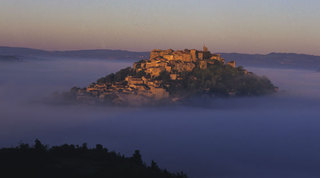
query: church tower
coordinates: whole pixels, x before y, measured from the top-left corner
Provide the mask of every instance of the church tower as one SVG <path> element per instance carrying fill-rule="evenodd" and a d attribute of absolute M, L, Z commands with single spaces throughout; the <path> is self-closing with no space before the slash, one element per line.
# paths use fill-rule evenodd
<path fill-rule="evenodd" d="M 208 47 L 207 49 L 206 45 L 203 45 L 203 52 L 208 52 Z"/>

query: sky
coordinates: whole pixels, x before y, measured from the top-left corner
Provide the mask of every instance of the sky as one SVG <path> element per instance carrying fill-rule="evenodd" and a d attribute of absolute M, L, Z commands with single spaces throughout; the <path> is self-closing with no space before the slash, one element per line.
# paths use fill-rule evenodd
<path fill-rule="evenodd" d="M 265 54 L 271 52 L 290 52 L 320 55 L 320 17 L 320 1 L 315 0 L 192 0 L 67 0 L 0 0 L 0 46 L 14 46 L 54 50 L 93 49 L 123 49 L 137 51 L 148 51 L 155 48 L 166 49 L 170 48 L 174 49 L 199 48 L 206 44 L 211 51 L 218 52 L 261 53 Z"/>

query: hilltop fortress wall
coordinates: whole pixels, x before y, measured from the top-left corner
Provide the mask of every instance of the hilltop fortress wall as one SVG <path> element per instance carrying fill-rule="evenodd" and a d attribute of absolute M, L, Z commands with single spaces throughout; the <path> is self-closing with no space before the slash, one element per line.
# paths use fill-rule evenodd
<path fill-rule="evenodd" d="M 207 68 L 208 63 L 212 64 L 216 61 L 221 61 L 219 62 L 225 63 L 224 59 L 218 54 L 212 54 L 205 45 L 202 51 L 194 49 L 189 50 L 189 49 L 175 51 L 171 49 L 163 50 L 158 49 L 154 49 L 150 54 L 150 59 L 138 63 L 134 63 L 133 68 L 137 71 L 144 71 L 149 74 L 153 77 L 159 76 L 162 71 L 166 71 L 170 73 L 181 72 L 187 71 L 188 72 L 192 71 L 196 67 L 196 63 L 202 69 Z M 227 63 L 228 66 L 234 67 L 237 65 L 232 61 Z"/>
<path fill-rule="evenodd" d="M 204 60 L 209 59 L 222 60 L 221 56 L 217 54 L 211 54 L 209 50 L 208 52 L 207 46 L 206 48 L 205 45 L 203 51 L 201 51 L 194 49 L 189 50 L 189 49 L 175 51 L 171 49 L 165 50 L 155 49 L 152 51 L 151 52 L 150 56 L 150 60 L 162 58 L 170 61 L 173 60 L 180 60 L 186 62 L 195 62 L 198 60 Z"/>

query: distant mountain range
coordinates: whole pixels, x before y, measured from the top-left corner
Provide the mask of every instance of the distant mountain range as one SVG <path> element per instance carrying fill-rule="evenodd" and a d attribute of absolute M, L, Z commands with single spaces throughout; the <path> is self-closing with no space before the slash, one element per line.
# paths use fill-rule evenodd
<path fill-rule="evenodd" d="M 28 48 L 12 47 L 0 47 L 0 55 L 12 56 L 25 57 L 61 57 L 84 58 L 105 59 L 124 59 L 133 60 L 135 61 L 140 59 L 144 59 L 149 57 L 149 52 L 135 52 L 123 50 L 111 50 L 107 49 L 85 50 L 81 50 L 59 51 L 50 51 L 35 49 Z"/>
<path fill-rule="evenodd" d="M 22 59 L 25 57 L 50 57 L 83 58 L 99 59 L 118 60 L 129 60 L 136 61 L 149 58 L 149 52 L 137 52 L 122 50 L 96 49 L 98 50 L 81 50 L 59 51 L 50 51 L 35 49 L 28 48 L 10 47 L 0 47 L 0 56 L 1 56 L 5 56 L 6 60 L 14 60 L 14 58 L 18 59 Z M 288 53 L 272 53 L 264 55 L 265 54 L 251 54 L 229 53 L 219 53 L 228 61 L 236 60 L 237 65 L 262 67 L 281 68 L 307 69 L 309 70 L 320 70 L 320 56 L 308 55 L 304 54 Z M 8 58 L 9 55 L 12 58 Z M 0 57 L 0 61 L 2 58 Z"/>
<path fill-rule="evenodd" d="M 319 70 L 320 68 L 320 56 L 308 55 L 304 54 L 288 53 L 272 53 L 264 55 L 262 54 L 249 54 L 229 53 L 221 53 L 222 57 L 224 57 L 227 61 L 234 60 L 237 62 L 237 65 L 250 66 L 266 67 L 277 68 L 291 68 L 302 69 Z"/>

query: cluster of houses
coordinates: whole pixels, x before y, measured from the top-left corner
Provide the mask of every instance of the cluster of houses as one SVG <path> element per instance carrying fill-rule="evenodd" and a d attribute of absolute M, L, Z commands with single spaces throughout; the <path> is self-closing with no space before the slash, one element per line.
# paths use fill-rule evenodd
<path fill-rule="evenodd" d="M 144 71 L 149 74 L 153 77 L 159 76 L 162 71 L 166 71 L 172 74 L 178 74 L 185 71 L 190 72 L 195 68 L 198 62 L 202 69 L 206 68 L 208 63 L 212 64 L 217 61 L 225 63 L 225 60 L 218 54 L 211 54 L 207 47 L 203 46 L 203 51 L 199 51 L 194 49 L 189 50 L 189 49 L 175 51 L 171 49 L 165 50 L 160 50 L 156 49 L 151 52 L 149 60 L 145 60 L 134 63 L 133 68 L 137 71 Z M 233 67 L 237 67 L 235 61 L 231 61 L 226 64 Z M 177 78 L 176 75 L 172 75 L 173 80 Z"/>
<path fill-rule="evenodd" d="M 193 49 L 189 50 L 188 49 L 175 51 L 171 49 L 165 50 L 153 50 L 150 55 L 150 59 L 137 62 L 133 64 L 133 70 L 136 72 L 143 72 L 147 75 L 140 77 L 127 76 L 124 81 L 112 83 L 103 83 L 105 84 L 94 83 L 90 85 L 85 89 L 79 89 L 77 92 L 77 100 L 86 102 L 91 101 L 92 103 L 97 102 L 103 102 L 111 99 L 113 103 L 117 103 L 128 102 L 129 99 L 142 100 L 145 98 L 150 98 L 154 100 L 169 99 L 169 94 L 163 86 L 162 81 L 157 79 L 163 71 L 169 72 L 171 80 L 178 80 L 182 79 L 179 74 L 182 72 L 191 72 L 197 65 L 202 69 L 206 69 L 208 64 L 212 64 L 217 61 L 225 63 L 224 59 L 218 54 L 211 54 L 207 47 L 203 46 L 203 51 Z M 235 67 L 235 62 L 231 61 L 226 64 Z"/>

